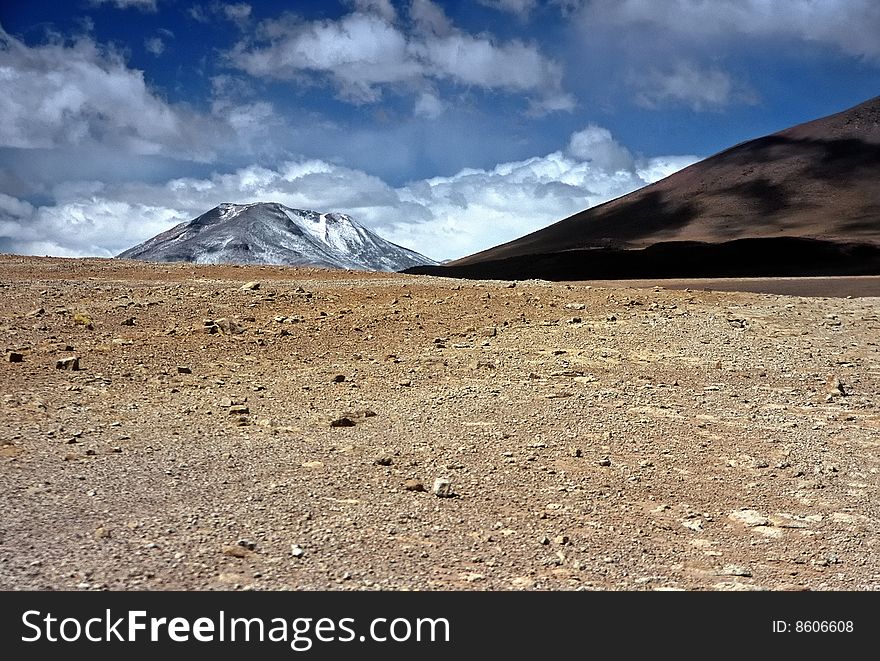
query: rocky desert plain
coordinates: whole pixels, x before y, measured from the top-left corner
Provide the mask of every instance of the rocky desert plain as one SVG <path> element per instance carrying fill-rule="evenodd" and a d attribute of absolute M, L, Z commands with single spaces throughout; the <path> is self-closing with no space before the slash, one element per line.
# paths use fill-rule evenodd
<path fill-rule="evenodd" d="M 0 336 L 4 345 L 0 410 L 0 588 L 20 590 L 328 590 L 875 590 L 880 588 L 880 351 L 880 299 L 780 295 L 575 283 L 481 281 L 345 271 L 0 256 Z"/>

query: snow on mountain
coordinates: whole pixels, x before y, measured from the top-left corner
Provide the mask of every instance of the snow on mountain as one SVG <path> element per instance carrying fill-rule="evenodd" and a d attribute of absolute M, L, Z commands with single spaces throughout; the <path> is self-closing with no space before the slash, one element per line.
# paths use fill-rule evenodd
<path fill-rule="evenodd" d="M 224 203 L 190 221 L 181 224 L 121 253 L 118 257 L 148 261 L 171 262 L 262 264 L 340 268 L 359 270 L 396 271 L 419 265 L 437 264 L 434 260 L 385 240 L 356 222 L 349 215 L 294 209 L 275 203 L 232 204 Z"/>

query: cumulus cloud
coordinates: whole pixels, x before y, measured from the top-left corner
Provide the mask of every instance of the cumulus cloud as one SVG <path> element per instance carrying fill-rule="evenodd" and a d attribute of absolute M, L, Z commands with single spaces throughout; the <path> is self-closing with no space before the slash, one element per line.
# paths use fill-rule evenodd
<path fill-rule="evenodd" d="M 350 0 L 350 4 L 354 6 L 357 11 L 365 13 L 375 13 L 391 24 L 397 20 L 397 13 L 390 0 Z"/>
<path fill-rule="evenodd" d="M 685 105 L 696 111 L 723 108 L 733 103 L 755 104 L 758 100 L 757 94 L 746 85 L 733 80 L 727 73 L 715 68 L 705 69 L 689 63 L 679 63 L 674 67 L 664 70 L 654 69 L 633 77 L 633 83 L 639 90 L 636 99 L 638 103 L 649 108 L 655 108 L 667 105 Z"/>
<path fill-rule="evenodd" d="M 211 142 L 228 128 L 205 117 L 166 102 L 147 86 L 142 72 L 128 68 L 119 54 L 111 50 L 102 50 L 92 39 L 82 38 L 70 45 L 58 42 L 29 47 L 0 28 L 0 78 L 4 91 L 0 98 L 0 147 L 28 148 L 54 148 L 75 145 L 106 145 L 132 154 L 169 155 L 207 161 L 214 157 Z"/>
<path fill-rule="evenodd" d="M 230 63 L 254 76 L 281 79 L 299 79 L 306 74 L 331 80 L 341 98 L 357 103 L 372 103 L 381 99 L 383 87 L 421 90 L 427 81 L 445 81 L 455 85 L 525 94 L 530 98 L 530 110 L 535 113 L 573 109 L 575 100 L 562 89 L 562 65 L 544 56 L 536 45 L 517 40 L 499 42 L 487 34 L 474 35 L 454 27 L 439 6 L 429 0 L 417 0 L 410 6 L 410 23 L 403 28 L 389 18 L 383 2 L 358 2 L 359 10 L 335 20 L 301 21 L 289 15 L 263 23 L 257 40 L 239 42 L 229 54 Z"/>
<path fill-rule="evenodd" d="M 592 0 L 579 2 L 585 27 L 591 30 L 594 26 L 613 24 L 631 26 L 646 25 L 660 28 L 687 40 L 739 35 L 759 37 L 782 36 L 833 45 L 845 53 L 880 61 L 880 5 L 874 0 L 718 0 L 711 2 L 696 0 Z M 570 10 L 575 0 L 555 0 Z"/>
<path fill-rule="evenodd" d="M 226 201 L 237 202 L 276 201 L 295 208 L 346 212 L 388 239 L 438 259 L 463 256 L 521 236 L 581 210 L 642 187 L 697 160 L 692 156 L 635 157 L 603 127 L 590 125 L 572 135 L 565 148 L 545 155 L 496 165 L 489 169 L 465 169 L 450 177 L 434 177 L 395 187 L 365 172 L 317 159 L 292 160 L 270 169 L 256 165 L 204 178 L 175 178 L 163 184 L 81 182 L 55 187 L 53 204 L 36 207 L 10 196 L 0 196 L 0 243 L 15 252 L 66 255 L 112 255 Z"/>

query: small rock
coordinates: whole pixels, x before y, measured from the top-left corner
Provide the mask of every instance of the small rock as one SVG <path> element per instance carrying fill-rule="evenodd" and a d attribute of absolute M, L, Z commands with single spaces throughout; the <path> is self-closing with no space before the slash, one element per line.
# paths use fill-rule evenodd
<path fill-rule="evenodd" d="M 718 575 L 725 576 L 732 576 L 751 577 L 752 573 L 751 570 L 744 566 L 729 564 L 723 567 L 718 571 Z"/>
<path fill-rule="evenodd" d="M 563 306 L 567 309 L 572 310 L 579 310 L 577 311 L 583 310 L 586 308 L 585 304 L 579 303 L 570 303 Z"/>
<path fill-rule="evenodd" d="M 751 509 L 743 509 L 732 512 L 728 516 L 729 519 L 736 521 L 748 527 L 766 526 L 769 525 L 769 520 L 758 512 Z"/>
<path fill-rule="evenodd" d="M 187 366 L 177 366 L 177 373 L 180 374 L 191 374 L 192 372 L 191 368 Z"/>
<path fill-rule="evenodd" d="M 575 316 L 570 319 L 568 323 L 571 324 L 578 324 L 582 323 L 582 318 L 577 316 Z"/>
<path fill-rule="evenodd" d="M 332 381 L 334 383 L 340 383 L 345 382 L 346 378 L 345 375 L 340 375 L 333 376 Z"/>
<path fill-rule="evenodd" d="M 840 396 L 846 396 L 847 394 L 844 385 L 837 375 L 833 374 L 829 374 L 826 379 L 826 390 L 831 397 Z"/>
<path fill-rule="evenodd" d="M 27 313 L 26 317 L 37 317 L 41 316 L 45 313 L 45 309 L 43 307 L 39 307 Z"/>
<path fill-rule="evenodd" d="M 241 404 L 239 405 L 233 405 L 229 407 L 228 412 L 229 414 L 240 415 L 245 415 L 249 414 L 249 406 Z"/>
<path fill-rule="evenodd" d="M 224 555 L 237 558 L 244 558 L 248 557 L 252 553 L 247 548 L 237 545 L 225 547 L 222 551 Z"/>
<path fill-rule="evenodd" d="M 607 467 L 612 465 L 610 458 L 603 458 L 598 461 L 598 465 L 600 466 Z"/>
<path fill-rule="evenodd" d="M 570 540 L 569 536 L 565 535 L 559 535 L 553 539 L 555 544 L 560 545 L 565 545 L 569 544 Z"/>
<path fill-rule="evenodd" d="M 495 337 L 497 334 L 497 329 L 494 325 L 490 327 L 482 328 L 481 333 L 480 333 L 482 337 Z"/>
<path fill-rule="evenodd" d="M 300 558 L 304 556 L 305 552 L 303 548 L 302 548 L 297 544 L 293 544 L 291 547 L 291 555 L 296 558 Z"/>
<path fill-rule="evenodd" d="M 444 478 L 436 478 L 432 487 L 432 492 L 435 496 L 443 498 L 451 497 L 455 495 L 453 489 L 451 481 Z"/>
<path fill-rule="evenodd" d="M 244 328 L 237 324 L 234 320 L 226 318 L 220 318 L 215 321 L 214 324 L 222 334 L 227 335 L 240 334 L 244 332 Z"/>
<path fill-rule="evenodd" d="M 245 539 L 241 539 L 237 541 L 237 545 L 246 549 L 253 552 L 256 548 L 256 543 L 250 540 Z"/>
<path fill-rule="evenodd" d="M 18 363 L 22 362 L 24 357 L 21 353 L 10 351 L 6 356 L 8 363 Z"/>
<path fill-rule="evenodd" d="M 241 290 L 250 291 L 255 291 L 259 289 L 261 285 L 261 283 L 257 281 L 250 281 L 241 286 Z"/>
<path fill-rule="evenodd" d="M 393 464 L 393 460 L 392 456 L 385 454 L 379 456 L 374 459 L 374 464 L 381 466 L 390 466 Z"/>
<path fill-rule="evenodd" d="M 112 536 L 110 530 L 102 526 L 95 529 L 94 536 L 99 539 L 108 539 Z"/>
<path fill-rule="evenodd" d="M 703 523 L 701 519 L 687 519 L 682 522 L 682 526 L 696 532 L 700 532 L 704 530 Z"/>
<path fill-rule="evenodd" d="M 540 545 L 548 545 L 550 544 L 550 540 L 547 536 L 543 536 L 538 540 Z"/>
<path fill-rule="evenodd" d="M 420 479 L 415 478 L 409 479 L 404 483 L 404 488 L 406 491 L 421 492 L 426 491 L 425 487 L 423 483 Z"/>
<path fill-rule="evenodd" d="M 606 320 L 610 322 L 615 322 L 617 319 L 616 315 L 611 314 L 606 316 Z"/>
<path fill-rule="evenodd" d="M 347 427 L 353 427 L 356 423 L 351 419 L 347 417 L 341 417 L 330 421 L 330 428 Z"/>
<path fill-rule="evenodd" d="M 121 322 L 121 325 L 126 326 L 134 326 L 136 321 L 134 317 L 128 317 Z"/>
<path fill-rule="evenodd" d="M 60 359 L 56 362 L 56 369 L 70 370 L 75 371 L 80 369 L 80 365 L 79 358 L 74 356 Z"/>
<path fill-rule="evenodd" d="M 315 460 L 311 461 L 302 462 L 301 467 L 309 469 L 319 469 L 324 467 L 324 463 L 320 461 Z"/>

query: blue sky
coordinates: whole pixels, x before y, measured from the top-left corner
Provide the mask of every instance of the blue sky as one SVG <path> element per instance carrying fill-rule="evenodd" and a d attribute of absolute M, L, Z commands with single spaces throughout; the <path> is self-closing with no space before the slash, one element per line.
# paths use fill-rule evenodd
<path fill-rule="evenodd" d="M 453 258 L 506 241 L 644 185 L 733 144 L 846 108 L 878 94 L 880 66 L 880 4 L 870 0 L 495 0 L 354 0 L 314 2 L 184 2 L 180 0 L 9 0 L 0 7 L 0 72 L 5 89 L 0 108 L 0 251 L 32 254 L 111 255 L 223 202 L 278 201 L 295 207 L 347 212 L 382 235 L 438 259 Z"/>

